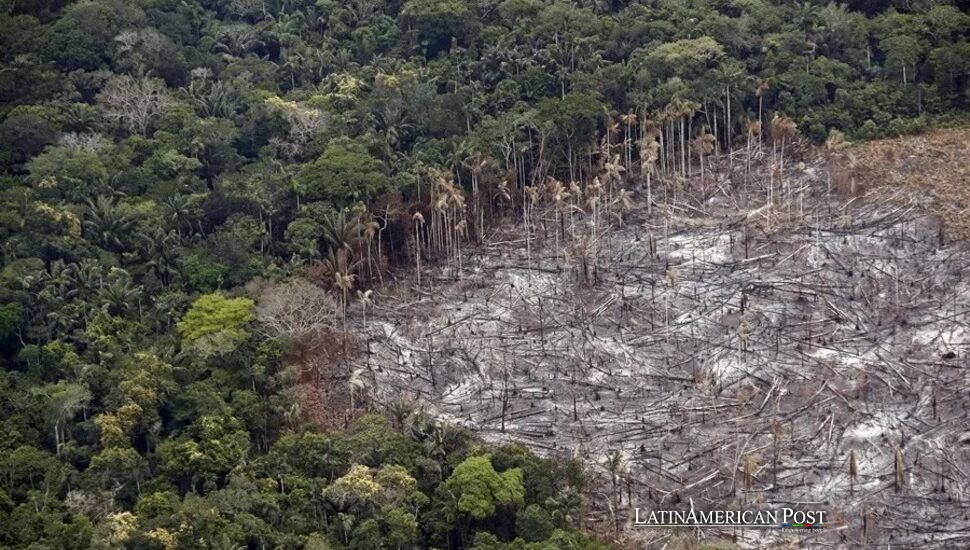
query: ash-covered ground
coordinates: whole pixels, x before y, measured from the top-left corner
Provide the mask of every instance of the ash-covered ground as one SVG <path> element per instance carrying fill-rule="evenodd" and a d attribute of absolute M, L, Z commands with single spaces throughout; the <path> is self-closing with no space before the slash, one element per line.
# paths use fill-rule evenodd
<path fill-rule="evenodd" d="M 355 360 L 378 403 L 410 399 L 490 440 L 519 441 L 542 455 L 580 456 L 600 480 L 589 492 L 590 512 L 639 547 L 660 547 L 671 541 L 671 531 L 631 528 L 633 509 L 793 508 L 829 510 L 829 528 L 809 535 L 766 529 L 697 531 L 702 543 L 727 538 L 742 547 L 830 547 L 957 548 L 970 546 L 970 254 L 967 244 L 949 241 L 927 206 L 901 189 L 881 189 L 856 198 L 835 193 L 822 166 L 789 169 L 783 182 L 753 171 L 747 184 L 725 180 L 668 204 L 659 186 L 652 192 L 660 198 L 648 214 L 643 189 L 636 190 L 633 210 L 596 227 L 578 207 L 568 214 L 537 205 L 527 243 L 521 219 L 515 232 L 496 235 L 463 253 L 461 276 L 443 264 L 425 270 L 421 286 L 378 298 L 362 326 L 369 351 Z"/>

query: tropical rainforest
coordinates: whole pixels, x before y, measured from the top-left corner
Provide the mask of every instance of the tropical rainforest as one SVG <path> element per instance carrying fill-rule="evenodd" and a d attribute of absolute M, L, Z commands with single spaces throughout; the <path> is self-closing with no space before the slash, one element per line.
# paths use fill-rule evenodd
<path fill-rule="evenodd" d="M 705 157 L 725 155 L 771 140 L 772 146 L 893 136 L 966 121 L 970 106 L 970 5 L 958 0 L 800 1 L 732 0 L 0 0 L 0 463 L 0 547 L 37 549 L 128 548 L 388 548 L 519 549 L 606 548 L 581 530 L 584 472 L 575 461 L 538 458 L 520 447 L 487 445 L 460 429 L 435 420 L 414 402 L 378 407 L 358 391 L 363 373 L 340 373 L 342 357 L 355 352 L 354 325 L 371 304 L 371 291 L 402 278 L 402 272 L 436 265 L 460 266 L 462 254 L 492 226 L 521 216 L 545 192 L 565 201 L 609 172 L 617 182 L 646 181 L 649 189 L 682 182 L 705 167 Z M 330 400 L 311 397 L 336 383 L 348 390 Z"/>

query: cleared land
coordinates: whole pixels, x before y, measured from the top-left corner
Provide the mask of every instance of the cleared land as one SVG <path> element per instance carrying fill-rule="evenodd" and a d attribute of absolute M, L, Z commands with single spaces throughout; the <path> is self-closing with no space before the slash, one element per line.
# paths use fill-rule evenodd
<path fill-rule="evenodd" d="M 592 210 L 579 205 L 569 213 L 539 200 L 532 211 L 528 239 L 521 224 L 465 252 L 461 271 L 441 264 L 424 270 L 421 287 L 402 282 L 368 308 L 366 323 L 357 318 L 363 349 L 350 366 L 378 403 L 415 402 L 492 440 L 516 440 L 543 454 L 581 456 L 603 476 L 589 496 L 589 517 L 638 545 L 664 546 L 671 532 L 628 529 L 633 506 L 665 509 L 798 506 L 831 510 L 829 530 L 808 537 L 774 530 L 702 531 L 705 541 L 724 537 L 743 547 L 883 545 L 948 548 L 970 546 L 970 248 L 955 238 L 965 227 L 958 202 L 966 193 L 968 132 L 948 132 L 849 149 L 830 159 L 781 160 L 768 149 L 717 167 L 669 197 L 658 186 L 650 213 L 639 185 L 621 222 L 609 211 L 593 225 Z"/>

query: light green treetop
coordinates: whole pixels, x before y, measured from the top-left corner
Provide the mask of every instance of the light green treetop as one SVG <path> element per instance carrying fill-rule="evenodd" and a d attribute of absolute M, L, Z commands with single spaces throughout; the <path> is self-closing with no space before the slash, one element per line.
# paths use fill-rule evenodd
<path fill-rule="evenodd" d="M 499 505 L 520 505 L 524 503 L 523 475 L 521 469 L 513 468 L 500 473 L 495 471 L 488 455 L 468 458 L 456 467 L 453 473 L 443 484 L 443 488 L 458 497 L 458 510 L 469 514 L 476 519 L 482 519 L 492 516 Z"/>
<path fill-rule="evenodd" d="M 225 353 L 234 349 L 249 336 L 244 327 L 254 319 L 253 309 L 254 301 L 248 298 L 228 298 L 219 293 L 201 295 L 192 305 L 190 309 L 177 325 L 178 331 L 184 341 L 202 351 L 210 354 Z"/>

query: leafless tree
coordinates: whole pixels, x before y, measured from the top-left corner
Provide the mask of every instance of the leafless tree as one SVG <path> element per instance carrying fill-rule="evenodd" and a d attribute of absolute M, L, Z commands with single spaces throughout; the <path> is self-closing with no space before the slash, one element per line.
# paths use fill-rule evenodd
<path fill-rule="evenodd" d="M 74 150 L 88 152 L 94 152 L 98 150 L 108 142 L 101 134 L 95 133 L 85 133 L 69 132 L 60 137 L 57 144 Z"/>
<path fill-rule="evenodd" d="M 147 135 L 152 123 L 166 109 L 173 105 L 174 101 L 168 94 L 164 83 L 159 79 L 126 75 L 120 75 L 109 80 L 98 97 L 98 103 L 103 117 L 109 122 L 130 132 Z"/>
<path fill-rule="evenodd" d="M 159 59 L 177 49 L 171 39 L 152 27 L 136 30 L 130 29 L 122 32 L 114 38 L 117 50 L 117 63 L 120 68 L 128 70 L 133 68 L 139 71 L 144 71 L 146 66 L 154 59 Z"/>
<path fill-rule="evenodd" d="M 302 152 L 307 143 L 327 127 L 329 119 L 325 112 L 293 101 L 289 101 L 273 96 L 265 101 L 268 107 L 282 116 L 290 126 L 286 138 L 274 138 L 274 143 L 284 157 L 290 158 L 294 157 Z"/>
<path fill-rule="evenodd" d="M 256 310 L 257 317 L 267 334 L 274 336 L 284 336 L 292 338 L 304 338 L 312 335 L 323 329 L 333 328 L 339 315 L 339 306 L 332 296 L 321 288 L 303 279 L 299 279 L 283 284 L 274 285 L 265 290 L 259 300 Z"/>

